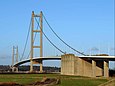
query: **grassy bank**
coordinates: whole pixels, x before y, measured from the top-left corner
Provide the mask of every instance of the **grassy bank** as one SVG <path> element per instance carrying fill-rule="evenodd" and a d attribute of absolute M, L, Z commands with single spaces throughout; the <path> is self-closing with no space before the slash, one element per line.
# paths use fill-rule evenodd
<path fill-rule="evenodd" d="M 21 84 L 27 84 L 37 81 L 41 81 L 43 77 L 48 77 L 52 78 L 50 77 L 56 78 L 60 78 L 61 80 L 61 84 L 56 86 L 77 86 L 75 85 L 80 86 L 98 86 L 98 85 L 108 81 L 107 79 L 94 79 L 86 77 L 74 76 L 64 76 L 57 74 L 0 74 L 0 82 L 15 82 Z"/>

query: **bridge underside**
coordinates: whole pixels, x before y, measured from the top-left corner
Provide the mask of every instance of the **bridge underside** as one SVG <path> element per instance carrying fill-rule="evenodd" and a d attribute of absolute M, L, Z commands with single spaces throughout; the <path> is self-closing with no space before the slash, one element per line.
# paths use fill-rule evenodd
<path fill-rule="evenodd" d="M 35 63 L 35 64 L 40 62 L 42 60 L 61 60 L 61 57 L 45 57 L 39 58 L 41 57 L 35 57 L 37 58 L 33 58 L 33 63 Z M 30 62 L 30 59 L 26 59 L 26 60 L 21 61 L 15 64 L 14 63 L 14 67 L 18 67 L 20 65 L 25 63 Z"/>

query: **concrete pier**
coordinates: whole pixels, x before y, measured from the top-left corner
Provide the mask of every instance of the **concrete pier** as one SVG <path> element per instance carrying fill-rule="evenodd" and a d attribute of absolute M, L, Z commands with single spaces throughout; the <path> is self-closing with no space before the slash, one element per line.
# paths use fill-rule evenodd
<path fill-rule="evenodd" d="M 108 61 L 104 61 L 104 77 L 109 77 L 109 70 L 108 65 Z"/>
<path fill-rule="evenodd" d="M 92 77 L 96 77 L 96 61 L 92 60 Z"/>

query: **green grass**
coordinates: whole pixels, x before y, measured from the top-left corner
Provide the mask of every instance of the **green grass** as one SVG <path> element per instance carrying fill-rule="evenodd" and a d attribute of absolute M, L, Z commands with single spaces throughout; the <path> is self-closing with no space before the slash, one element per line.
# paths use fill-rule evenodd
<path fill-rule="evenodd" d="M 89 80 L 90 79 L 69 79 L 65 80 L 62 80 L 61 86 L 98 86 L 98 85 L 103 83 L 107 81 L 108 80 L 99 80 L 95 79 L 97 80 L 93 79 Z"/>
<path fill-rule="evenodd" d="M 52 77 L 56 78 L 56 77 L 61 79 L 61 84 L 56 86 L 98 86 L 98 85 L 108 81 L 107 79 L 94 79 L 86 77 L 76 76 L 65 76 L 64 74 L 64 76 L 57 74 L 0 74 L 0 82 L 15 82 L 21 84 L 27 84 L 37 81 L 41 81 L 43 77 Z"/>

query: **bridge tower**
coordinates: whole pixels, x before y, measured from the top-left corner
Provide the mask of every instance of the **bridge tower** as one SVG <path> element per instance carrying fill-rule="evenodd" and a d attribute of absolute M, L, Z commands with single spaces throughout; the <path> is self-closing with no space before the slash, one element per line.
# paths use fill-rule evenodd
<path fill-rule="evenodd" d="M 13 46 L 12 59 L 12 72 L 16 71 L 17 73 L 18 71 L 18 67 L 14 68 L 13 66 L 15 62 L 16 64 L 18 61 L 18 46 L 14 47 L 16 46 Z"/>
<path fill-rule="evenodd" d="M 33 58 L 34 52 L 34 48 L 39 48 L 40 50 L 40 55 L 41 59 L 43 56 L 43 44 L 42 46 L 43 41 L 42 38 L 43 40 L 43 35 L 42 31 L 43 27 L 42 25 L 43 21 L 43 17 L 42 10 L 39 15 L 34 14 L 34 11 L 32 11 L 32 21 L 31 34 L 31 50 L 30 63 L 30 72 L 33 72 L 33 67 L 34 61 L 32 60 Z M 34 33 L 38 33 L 36 32 L 40 33 L 40 45 L 39 46 L 35 46 L 34 43 Z M 35 30 L 34 27 L 34 19 L 35 17 L 39 17 L 40 19 L 40 30 Z M 42 63 L 42 59 L 41 60 L 40 62 L 39 60 L 40 68 L 40 72 L 43 72 Z"/>

